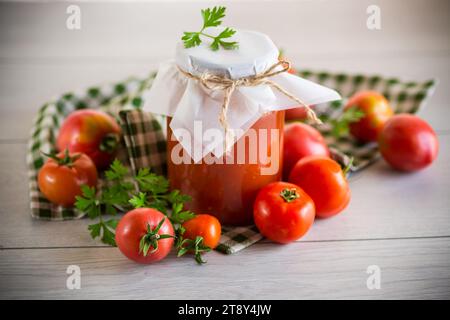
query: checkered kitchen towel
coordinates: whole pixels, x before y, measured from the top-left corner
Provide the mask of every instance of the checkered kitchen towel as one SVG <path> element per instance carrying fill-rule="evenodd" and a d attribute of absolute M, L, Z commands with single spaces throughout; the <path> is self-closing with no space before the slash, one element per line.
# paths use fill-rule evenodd
<path fill-rule="evenodd" d="M 333 157 L 345 167 L 350 163 L 350 159 L 353 158 L 350 173 L 360 170 L 379 159 L 380 155 L 378 151 L 378 147 L 376 143 L 367 143 L 363 144 L 354 139 L 351 135 L 345 135 L 338 138 L 332 135 L 330 126 L 326 124 L 327 120 L 339 117 L 342 113 L 344 107 L 349 97 L 359 91 L 366 90 L 374 90 L 384 95 L 389 101 L 395 113 L 416 113 L 425 106 L 425 102 L 432 95 L 437 84 L 436 80 L 432 79 L 424 82 L 402 81 L 397 78 L 384 78 L 377 75 L 369 76 L 358 74 L 354 75 L 350 75 L 342 73 L 316 72 L 308 70 L 302 70 L 297 74 L 301 77 L 334 89 L 339 92 L 344 99 L 316 106 L 315 110 L 319 117 L 326 122 L 324 126 L 318 127 L 330 148 Z"/>
<path fill-rule="evenodd" d="M 27 156 L 29 178 L 31 213 L 33 218 L 48 220 L 65 220 L 82 218 L 85 214 L 73 208 L 65 208 L 51 204 L 40 192 L 37 185 L 37 173 L 45 161 L 40 151 L 49 152 L 53 149 L 60 124 L 68 114 L 75 110 L 85 108 L 99 108 L 117 117 L 122 126 L 124 135 L 123 147 L 118 157 L 135 172 L 143 167 L 149 167 L 158 174 L 166 174 L 165 136 L 163 132 L 164 119 L 140 111 L 142 91 L 151 86 L 155 73 L 143 79 L 131 78 L 119 83 L 89 88 L 85 91 L 67 93 L 40 108 L 32 129 Z M 387 79 L 377 76 L 350 75 L 308 71 L 304 70 L 299 73 L 300 76 L 336 89 L 345 98 L 360 90 L 371 89 L 384 93 L 397 113 L 404 112 L 415 113 L 423 106 L 426 98 L 430 96 L 436 84 L 434 80 L 421 83 L 415 82 L 402 82 L 397 79 Z M 350 156 L 354 158 L 352 172 L 362 169 L 379 157 L 376 144 L 359 144 L 348 136 L 337 139 L 330 134 L 329 127 L 325 126 L 320 128 L 328 143 L 335 159 L 345 166 L 349 163 Z M 256 242 L 262 238 L 254 226 L 247 227 L 225 227 L 217 250 L 228 254 L 236 252 Z M 335 118 L 341 114 L 344 101 L 316 106 L 317 113 L 323 118 Z"/>

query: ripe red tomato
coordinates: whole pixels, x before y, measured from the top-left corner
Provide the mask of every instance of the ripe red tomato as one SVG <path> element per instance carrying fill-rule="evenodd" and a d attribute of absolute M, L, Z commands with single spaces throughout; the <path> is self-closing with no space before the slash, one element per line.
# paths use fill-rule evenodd
<path fill-rule="evenodd" d="M 364 116 L 356 122 L 350 123 L 350 133 L 358 140 L 365 142 L 372 142 L 376 140 L 386 121 L 393 115 L 393 111 L 390 106 L 386 98 L 382 95 L 373 91 L 361 91 L 351 97 L 345 107 L 346 110 L 350 108 L 357 108 L 364 112 Z"/>
<path fill-rule="evenodd" d="M 172 224 L 164 214 L 157 210 L 150 208 L 139 208 L 131 211 L 124 215 L 117 225 L 115 237 L 117 246 L 122 253 L 128 258 L 139 263 L 147 264 L 153 262 L 158 261 L 166 257 L 170 251 L 174 243 L 174 230 Z"/>
<path fill-rule="evenodd" d="M 295 120 L 299 121 L 307 119 L 307 112 L 305 108 L 301 106 L 299 107 L 297 107 L 285 110 L 285 120 L 289 121 L 291 120 Z"/>
<path fill-rule="evenodd" d="M 38 182 L 39 188 L 46 198 L 53 203 L 61 205 L 65 207 L 69 207 L 74 205 L 77 196 L 82 194 L 81 185 L 88 185 L 95 188 L 97 181 L 97 171 L 95 166 L 91 159 L 84 154 L 78 153 L 70 153 L 67 150 L 55 156 L 51 156 L 40 170 L 38 176 Z"/>
<path fill-rule="evenodd" d="M 285 182 L 274 182 L 260 189 L 254 204 L 254 220 L 257 227 L 262 234 L 269 239 L 275 242 L 282 243 L 288 243 L 296 240 L 303 236 L 309 229 L 313 223 L 315 215 L 315 207 L 312 199 L 300 188 L 293 184 Z"/>
<path fill-rule="evenodd" d="M 182 226 L 186 229 L 182 236 L 187 239 L 195 240 L 197 236 L 201 236 L 203 239 L 203 245 L 211 248 L 212 249 L 216 248 L 219 243 L 220 238 L 221 234 L 221 225 L 219 221 L 216 217 L 206 214 L 200 214 L 195 217 L 183 223 Z"/>
<path fill-rule="evenodd" d="M 318 155 L 327 156 L 331 155 L 323 137 L 318 130 L 308 125 L 298 122 L 287 125 L 284 130 L 283 166 L 283 176 L 287 179 L 292 169 L 297 162 L 304 157 L 312 155 Z"/>
<path fill-rule="evenodd" d="M 404 171 L 414 171 L 422 169 L 431 164 L 437 157 L 439 146 L 435 132 L 428 123 L 416 116 L 408 114 L 399 114 L 391 118 L 385 125 L 379 137 L 378 143 L 380 151 L 383 157 L 393 168 Z"/>
<path fill-rule="evenodd" d="M 330 158 L 321 156 L 311 156 L 302 159 L 295 165 L 290 174 L 289 182 L 296 184 L 306 192 L 314 201 L 316 209 L 316 215 L 321 218 L 326 218 L 335 215 L 343 210 L 348 204 L 350 200 L 350 190 L 347 181 L 339 164 Z"/>
<path fill-rule="evenodd" d="M 119 146 L 121 130 L 120 127 L 114 119 L 106 113 L 97 110 L 87 109 L 76 111 L 70 114 L 61 126 L 57 139 L 57 146 L 59 150 L 64 150 L 68 148 L 70 152 L 82 152 L 86 154 L 92 159 L 99 170 L 107 168 L 116 155 L 117 147 Z"/>

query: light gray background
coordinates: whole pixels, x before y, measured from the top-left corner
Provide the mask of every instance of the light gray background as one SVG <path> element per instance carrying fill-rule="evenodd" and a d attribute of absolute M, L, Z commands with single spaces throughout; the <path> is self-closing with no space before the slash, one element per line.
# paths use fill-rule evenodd
<path fill-rule="evenodd" d="M 278 299 L 343 298 L 373 299 L 412 298 L 450 298 L 450 166 L 450 114 L 449 110 L 450 54 L 450 6 L 448 0 L 374 1 L 327 0 L 323 1 L 240 1 L 220 2 L 228 7 L 227 25 L 261 31 L 270 35 L 297 67 L 334 71 L 372 73 L 412 80 L 441 79 L 437 91 L 421 115 L 433 125 L 438 134 L 441 148 L 438 160 L 431 168 L 409 175 L 393 172 L 382 160 L 351 179 L 353 197 L 350 206 L 340 215 L 329 220 L 317 221 L 311 231 L 299 242 L 282 246 L 263 241 L 233 256 L 211 253 L 207 255 L 208 264 L 200 267 L 191 259 L 170 257 L 158 264 L 143 267 L 126 260 L 118 251 L 91 239 L 86 229 L 89 221 L 47 222 L 33 220 L 29 217 L 25 156 L 27 139 L 34 114 L 45 101 L 66 91 L 100 83 L 120 80 L 130 75 L 142 76 L 155 69 L 158 62 L 171 57 L 175 43 L 183 31 L 196 29 L 200 22 L 199 10 L 217 3 L 206 1 L 160 1 L 124 3 L 107 2 L 79 3 L 82 11 L 82 29 L 74 32 L 66 29 L 66 7 L 72 2 L 0 3 L 0 298 L 214 298 L 237 299 L 274 298 Z M 366 28 L 366 9 L 372 3 L 381 7 L 382 30 L 372 32 Z M 66 290 L 66 267 L 73 264 L 81 266 L 82 289 Z M 366 267 L 377 264 L 381 269 L 381 290 L 368 290 Z"/>

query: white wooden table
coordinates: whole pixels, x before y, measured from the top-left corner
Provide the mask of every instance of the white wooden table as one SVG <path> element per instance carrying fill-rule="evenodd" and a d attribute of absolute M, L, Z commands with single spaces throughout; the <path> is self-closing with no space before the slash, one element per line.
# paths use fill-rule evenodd
<path fill-rule="evenodd" d="M 440 78 L 440 85 L 421 116 L 432 124 L 439 136 L 440 154 L 433 167 L 414 174 L 401 174 L 390 170 L 382 160 L 351 179 L 352 199 L 350 206 L 340 216 L 327 220 L 317 221 L 311 231 L 301 241 L 284 246 L 263 241 L 237 254 L 229 256 L 214 252 L 207 255 L 208 265 L 198 267 L 192 259 L 171 256 L 160 263 L 147 266 L 137 265 L 125 259 L 116 248 L 107 247 L 91 239 L 87 231 L 88 220 L 49 222 L 32 220 L 30 216 L 25 157 L 27 139 L 34 114 L 46 100 L 65 91 L 125 78 L 129 75 L 144 75 L 161 61 L 171 56 L 174 43 L 183 31 L 196 28 L 199 23 L 199 9 L 209 5 L 203 2 L 96 3 L 92 4 L 81 3 L 82 17 L 81 30 L 68 30 L 65 23 L 67 3 L 0 3 L 0 298 L 16 299 L 81 298 L 172 298 L 237 299 L 272 298 L 276 299 L 349 298 L 373 299 L 414 298 L 450 298 L 450 292 L 450 41 L 449 1 L 375 1 L 381 7 L 382 29 L 374 32 L 366 28 L 366 8 L 373 1 L 322 1 L 279 1 L 275 2 L 235 1 L 228 3 L 227 25 L 260 30 L 269 34 L 298 66 L 316 69 L 383 74 L 411 80 Z M 81 290 L 68 290 L 66 286 L 68 265 L 78 265 L 81 269 Z M 368 266 L 377 265 L 381 272 L 381 289 L 369 290 L 366 284 Z"/>

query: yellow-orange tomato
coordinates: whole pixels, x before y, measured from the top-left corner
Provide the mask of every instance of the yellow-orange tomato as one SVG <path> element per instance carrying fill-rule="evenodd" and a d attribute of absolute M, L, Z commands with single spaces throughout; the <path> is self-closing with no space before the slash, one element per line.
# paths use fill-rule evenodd
<path fill-rule="evenodd" d="M 56 156 L 49 158 L 39 172 L 38 177 L 38 181 L 39 189 L 49 201 L 66 207 L 73 206 L 77 196 L 82 194 L 81 185 L 96 186 L 97 182 L 97 170 L 92 160 L 84 154 L 78 153 L 71 154 L 62 152 Z"/>
<path fill-rule="evenodd" d="M 345 107 L 346 110 L 350 108 L 356 108 L 364 112 L 365 115 L 357 121 L 350 124 L 350 133 L 358 140 L 364 142 L 371 142 L 376 141 L 386 121 L 393 115 L 393 111 L 390 106 L 388 100 L 382 95 L 374 91 L 361 91 L 352 96 Z"/>
<path fill-rule="evenodd" d="M 203 237 L 203 244 L 211 248 L 212 249 L 216 248 L 219 242 L 221 234 L 221 225 L 219 221 L 216 217 L 206 214 L 199 214 L 193 218 L 183 223 L 182 225 L 185 230 L 183 237 L 187 239 L 195 240 L 197 236 Z"/>

